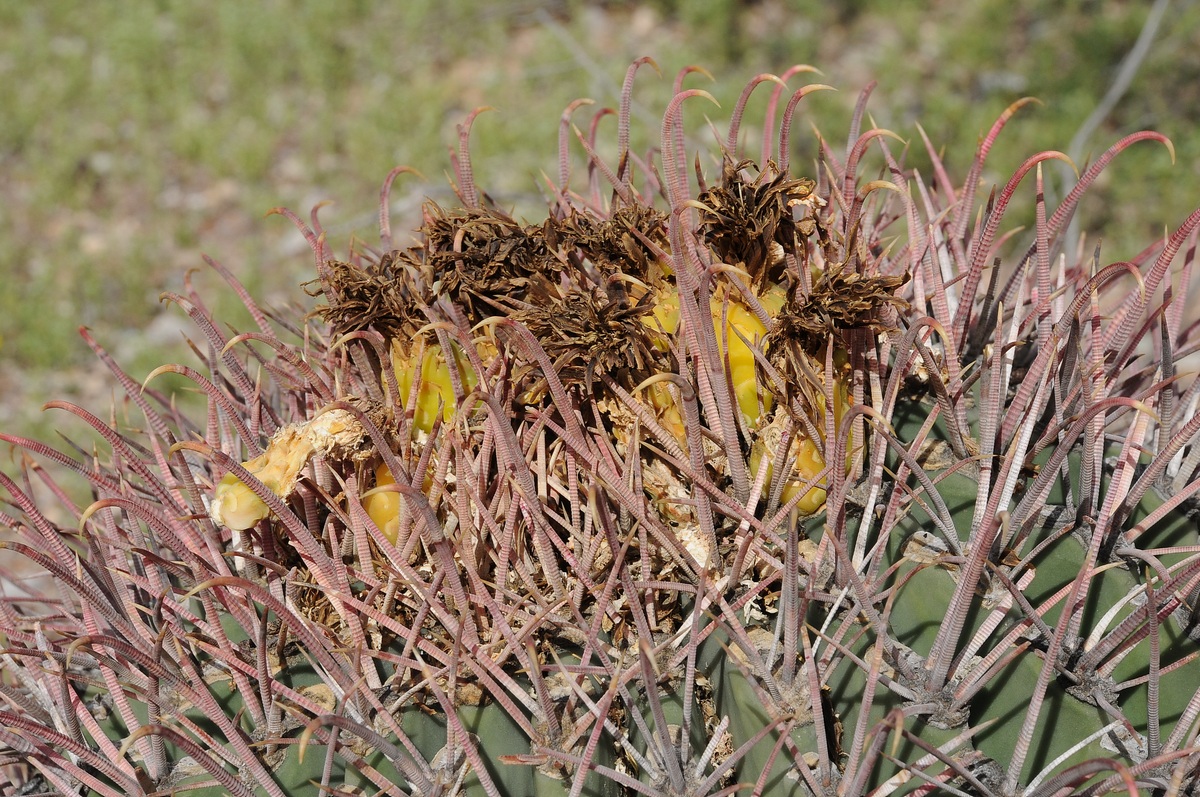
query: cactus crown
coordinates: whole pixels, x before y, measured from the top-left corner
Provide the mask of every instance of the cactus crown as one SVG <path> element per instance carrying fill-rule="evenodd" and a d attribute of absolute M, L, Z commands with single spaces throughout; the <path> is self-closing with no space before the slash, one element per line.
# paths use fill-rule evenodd
<path fill-rule="evenodd" d="M 245 301 L 258 329 L 227 336 L 193 289 L 169 297 L 196 321 L 201 369 L 167 364 L 140 385 L 84 334 L 146 421 L 132 430 L 59 402 L 107 441 L 107 454 L 63 453 L 35 440 L 0 434 L 27 454 L 21 478 L 0 477 L 9 497 L 5 544 L 49 575 L 0 605 L 0 759 L 31 789 L 116 795 L 153 792 L 467 794 L 821 795 L 908 792 L 1032 795 L 1142 787 L 1177 794 L 1198 775 L 1200 548 L 1192 512 L 1200 485 L 1200 384 L 1176 365 L 1196 347 L 1197 326 L 1185 313 L 1200 210 L 1134 261 L 1104 266 L 1064 238 L 1081 195 L 1121 149 L 1159 135 L 1137 132 L 1105 151 L 1051 213 L 1043 197 L 1041 164 L 1060 153 L 1035 154 L 978 212 L 975 202 L 986 154 L 1011 112 L 985 136 L 965 182 L 954 184 L 932 145 L 933 180 L 905 168 L 887 130 L 861 130 L 865 92 L 842 154 L 824 141 L 810 177 L 791 174 L 788 143 L 802 97 L 823 86 L 784 87 L 806 69 L 755 78 L 737 99 L 727 135 L 690 182 L 682 107 L 704 93 L 676 82 L 656 156 L 629 150 L 629 97 L 643 58 L 628 69 L 617 117 L 617 162 L 562 116 L 558 175 L 544 222 L 519 223 L 480 194 L 469 166 L 469 117 L 453 157 L 460 208 L 426 205 L 416 244 L 396 247 L 387 211 L 394 170 L 381 193 L 381 245 L 334 258 L 318 221 L 289 216 L 313 246 L 320 303 L 304 327 L 260 308 L 225 267 L 213 265 Z M 746 159 L 738 132 L 746 102 L 759 85 L 771 90 L 761 157 Z M 206 415 L 192 419 L 151 386 L 161 372 L 182 373 L 209 399 Z M 1036 223 L 1024 249 L 999 234 L 1008 206 L 1032 177 Z M 80 507 L 43 463 L 80 474 L 93 486 L 92 504 Z M 585 184 L 571 185 L 572 133 L 587 162 Z M 869 161 L 881 177 L 859 180 Z"/>

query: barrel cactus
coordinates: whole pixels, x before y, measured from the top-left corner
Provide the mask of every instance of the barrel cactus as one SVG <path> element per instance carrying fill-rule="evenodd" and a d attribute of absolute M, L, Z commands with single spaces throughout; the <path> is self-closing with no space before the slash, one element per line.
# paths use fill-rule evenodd
<path fill-rule="evenodd" d="M 316 265 L 307 317 L 261 309 L 225 267 L 212 263 L 248 308 L 255 328 L 231 333 L 192 288 L 168 297 L 195 321 L 197 366 L 164 365 L 139 382 L 84 333 L 127 397 L 107 418 L 59 401 L 47 405 L 97 433 L 105 445 L 56 447 L 7 433 L 20 472 L 3 476 L 5 546 L 45 576 L 9 581 L 0 609 L 0 756 L 9 794 L 783 795 L 1196 793 L 1200 767 L 1200 551 L 1195 514 L 1200 483 L 1200 381 L 1185 369 L 1199 342 L 1189 302 L 1200 210 L 1130 262 L 1110 263 L 1065 235 L 1080 198 L 1114 156 L 1141 141 L 1170 143 L 1152 131 L 1126 136 L 1099 157 L 1053 209 L 1044 200 L 1042 164 L 1066 156 L 1042 151 L 981 202 L 983 163 L 1018 103 L 983 137 L 965 180 L 956 182 L 929 141 L 930 175 L 907 168 L 896 134 L 862 127 L 868 90 L 856 107 L 844 152 L 822 138 L 816 163 L 794 167 L 789 144 L 803 98 L 823 84 L 787 88 L 813 70 L 756 76 L 735 101 L 726 132 L 706 147 L 685 134 L 684 109 L 711 97 L 677 77 L 654 152 L 630 149 L 630 98 L 643 58 L 629 69 L 615 115 L 616 147 L 562 115 L 557 178 L 546 180 L 547 216 L 534 222 L 512 218 L 475 186 L 468 153 L 472 115 L 452 155 L 457 207 L 427 203 L 413 241 L 394 239 L 384 182 L 379 243 L 335 256 L 318 220 L 284 212 L 310 242 Z M 192 415 L 156 389 L 167 371 L 191 380 L 208 409 Z M 760 152 L 739 131 L 754 91 L 770 92 Z M 1031 232 L 1014 232 L 1005 210 L 1023 194 L 1035 211 Z M 86 501 L 68 487 L 79 476 L 91 486 Z"/>

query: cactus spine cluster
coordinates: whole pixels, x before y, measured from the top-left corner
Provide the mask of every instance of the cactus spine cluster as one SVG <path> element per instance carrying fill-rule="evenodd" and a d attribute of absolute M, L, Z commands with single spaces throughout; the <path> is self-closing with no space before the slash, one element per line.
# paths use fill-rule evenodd
<path fill-rule="evenodd" d="M 200 368 L 167 364 L 139 383 L 84 335 L 126 391 L 128 410 L 107 420 L 76 406 L 52 402 L 104 438 L 103 454 L 0 434 L 23 455 L 19 477 L 0 476 L 9 548 L 45 572 L 0 603 L 0 765 L 12 781 L 0 794 L 710 795 L 1195 793 L 1200 770 L 1200 546 L 1194 512 L 1200 484 L 1200 382 L 1180 366 L 1197 347 L 1197 322 L 1186 313 L 1200 211 L 1132 261 L 1110 264 L 1066 240 L 1066 228 L 1085 190 L 1125 147 L 1164 138 L 1148 131 L 1123 138 L 1086 170 L 1056 208 L 1046 207 L 1040 152 L 978 206 L 984 160 L 1015 106 L 984 137 L 965 181 L 955 183 L 928 141 L 931 175 L 905 168 L 906 149 L 885 129 L 861 130 L 865 92 L 842 153 L 823 139 L 810 176 L 793 176 L 788 145 L 803 98 L 823 85 L 786 88 L 810 69 L 755 77 L 734 104 L 727 135 L 695 156 L 685 135 L 684 106 L 706 95 L 677 78 L 655 153 L 630 150 L 630 97 L 643 58 L 628 69 L 616 119 L 616 161 L 563 114 L 557 181 L 547 181 L 548 216 L 535 224 L 512 219 L 474 185 L 465 122 L 453 160 L 459 208 L 427 205 L 414 243 L 395 243 L 383 188 L 380 244 L 335 257 L 318 222 L 290 215 L 315 253 L 317 309 L 305 320 L 261 309 L 226 268 L 213 264 L 248 307 L 257 329 L 229 335 L 193 289 L 169 297 L 195 320 Z M 192 418 L 154 388 L 161 372 L 185 375 L 207 399 L 207 413 Z M 753 92 L 770 92 L 762 152 L 748 158 L 738 128 Z M 1036 219 L 1028 236 L 1002 234 L 1009 203 L 1026 192 Z M 91 503 L 79 503 L 55 472 L 85 477 Z"/>

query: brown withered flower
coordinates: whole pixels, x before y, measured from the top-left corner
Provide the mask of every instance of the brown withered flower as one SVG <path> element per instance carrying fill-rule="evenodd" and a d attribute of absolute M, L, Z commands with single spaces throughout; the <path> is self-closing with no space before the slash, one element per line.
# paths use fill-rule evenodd
<path fill-rule="evenodd" d="M 311 296 L 324 295 L 328 303 L 317 307 L 311 314 L 330 323 L 336 337 L 372 327 L 390 339 L 410 336 L 428 321 L 421 308 L 431 300 L 425 293 L 418 276 L 402 252 L 393 251 L 384 254 L 378 261 L 359 264 L 330 259 L 324 264 L 329 273 L 327 291 L 318 280 L 305 285 Z"/>
<path fill-rule="evenodd" d="M 600 219 L 585 213 L 575 212 L 558 222 L 551 228 L 547 228 L 547 238 L 553 246 L 561 245 L 577 250 L 604 274 L 623 273 L 645 282 L 661 277 L 661 270 L 655 266 L 656 257 L 644 241 L 650 240 L 664 249 L 668 248 L 665 213 L 647 205 L 635 204 L 617 208 L 609 218 Z"/>
<path fill-rule="evenodd" d="M 844 264 L 836 264 L 827 269 L 815 282 L 811 292 L 798 296 L 791 294 L 767 335 L 765 348 L 775 359 L 784 361 L 798 350 L 814 358 L 823 350 L 830 335 L 837 338 L 843 330 L 870 329 L 879 332 L 891 329 L 882 310 L 889 305 L 898 309 L 907 308 L 907 302 L 894 294 L 911 279 L 908 273 L 896 276 L 866 276 L 846 268 Z"/>
<path fill-rule="evenodd" d="M 448 296 L 466 313 L 468 321 L 472 323 L 497 314 L 496 303 L 501 298 L 522 298 L 527 294 L 532 279 L 561 270 L 563 262 L 547 245 L 545 229 L 551 222 L 540 225 L 523 225 L 501 211 L 488 207 L 447 211 L 430 202 L 426 207 L 426 220 L 420 231 L 424 237 L 424 246 L 408 250 L 407 256 L 422 269 L 431 285 L 440 282 L 438 294 Z"/>
<path fill-rule="evenodd" d="M 769 161 L 752 182 L 745 175 L 746 170 L 759 168 L 753 161 L 745 160 L 736 163 L 726 158 L 720 184 L 699 195 L 700 217 L 699 235 L 722 262 L 743 268 L 750 274 L 753 288 L 760 293 L 768 286 L 782 281 L 785 272 L 784 254 L 795 254 L 797 238 L 803 239 L 817 231 L 817 221 L 811 210 L 824 203 L 814 194 L 815 182 L 807 178 L 794 178 L 779 173 L 774 163 Z M 809 205 L 808 212 L 798 213 L 802 218 L 794 221 L 793 210 L 798 205 Z"/>
<path fill-rule="evenodd" d="M 552 359 L 554 370 L 565 386 L 582 386 L 590 394 L 597 372 L 608 374 L 628 390 L 650 375 L 667 369 L 666 354 L 656 347 L 651 329 L 644 320 L 654 308 L 652 294 L 648 293 L 638 301 L 631 301 L 623 291 L 608 291 L 598 287 L 577 287 L 560 296 L 554 294 L 549 285 L 543 285 L 534 290 L 531 303 L 511 313 L 511 317 L 525 325 Z"/>

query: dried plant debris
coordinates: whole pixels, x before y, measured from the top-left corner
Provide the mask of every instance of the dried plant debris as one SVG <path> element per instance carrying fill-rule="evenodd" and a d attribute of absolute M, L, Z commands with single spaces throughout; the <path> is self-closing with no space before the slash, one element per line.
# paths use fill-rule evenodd
<path fill-rule="evenodd" d="M 529 295 L 534 286 L 587 283 L 605 284 L 605 289 L 614 299 L 623 294 L 628 301 L 629 285 L 659 283 L 667 274 L 656 253 L 667 250 L 666 213 L 641 203 L 613 209 L 605 218 L 580 209 L 535 225 L 522 224 L 493 207 L 446 210 L 431 202 L 425 207 L 425 222 L 418 231 L 422 244 L 384 254 L 378 261 L 361 265 L 329 259 L 328 289 L 317 284 L 311 295 L 325 295 L 328 301 L 314 312 L 342 334 L 372 327 L 390 339 L 411 338 L 429 319 L 426 309 L 439 297 L 450 299 L 472 325 L 488 317 L 506 314 L 513 308 L 546 300 L 547 294 Z"/>
<path fill-rule="evenodd" d="M 890 331 L 893 327 L 887 320 L 887 308 L 904 309 L 908 304 L 895 293 L 910 280 L 910 275 L 889 276 L 881 275 L 870 276 L 859 274 L 840 264 L 830 267 L 816 279 L 810 293 L 791 293 L 768 335 L 767 350 L 780 353 L 796 347 L 810 355 L 821 352 L 830 336 L 840 339 L 840 333 L 847 330 L 868 329 L 877 332 Z"/>
<path fill-rule="evenodd" d="M 754 161 L 745 160 L 735 163 L 726 157 L 720 184 L 700 195 L 697 203 L 701 210 L 700 236 L 721 262 L 744 269 L 751 277 L 753 287 L 761 294 L 769 285 L 781 283 L 785 276 L 784 254 L 797 254 L 798 239 L 804 239 L 816 232 L 818 224 L 815 210 L 826 203 L 815 194 L 815 182 L 807 178 L 793 178 L 779 171 L 772 161 L 759 171 Z M 752 181 L 746 175 L 751 169 L 759 172 Z"/>
<path fill-rule="evenodd" d="M 502 298 L 524 298 L 534 278 L 550 278 L 565 265 L 560 256 L 547 245 L 544 225 L 523 225 L 501 211 L 491 208 L 445 210 L 430 202 L 426 207 L 426 220 L 421 229 L 425 245 L 407 250 L 406 256 L 416 265 L 437 294 L 451 299 L 465 314 L 471 324 L 497 314 L 496 302 Z"/>
<path fill-rule="evenodd" d="M 526 326 L 551 358 L 557 375 L 564 385 L 585 385 L 590 395 L 597 372 L 609 375 L 625 388 L 630 389 L 652 374 L 665 372 L 669 366 L 666 355 L 657 345 L 650 315 L 654 307 L 654 294 L 648 291 L 636 302 L 622 291 L 607 291 L 597 287 L 572 289 L 560 297 L 547 285 L 534 292 L 526 308 L 512 313 L 512 318 Z"/>
<path fill-rule="evenodd" d="M 358 331 L 373 328 L 389 339 L 411 337 L 428 321 L 421 309 L 431 301 L 431 295 L 410 262 L 398 250 L 384 254 L 378 261 L 359 264 L 331 259 L 324 264 L 328 272 L 325 282 L 310 282 L 306 286 L 312 296 L 325 296 L 327 303 L 317 307 L 311 314 L 329 323 L 335 337 Z"/>
<path fill-rule="evenodd" d="M 636 204 L 618 207 L 606 218 L 598 218 L 586 212 L 574 211 L 560 221 L 548 224 L 545 228 L 548 241 L 555 247 L 575 248 L 603 274 L 624 274 L 644 282 L 652 282 L 663 278 L 663 268 L 651 246 L 663 251 L 668 249 L 666 214 L 650 206 Z"/>

